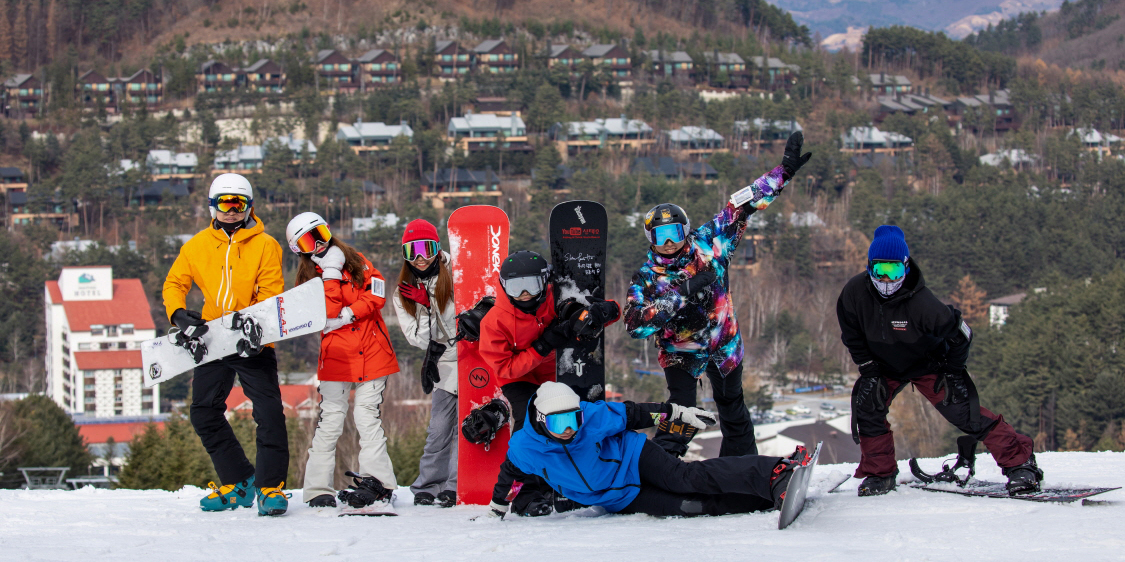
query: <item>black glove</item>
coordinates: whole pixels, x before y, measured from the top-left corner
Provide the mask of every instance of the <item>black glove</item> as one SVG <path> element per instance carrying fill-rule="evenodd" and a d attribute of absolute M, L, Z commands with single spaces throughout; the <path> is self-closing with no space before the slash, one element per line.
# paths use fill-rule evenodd
<path fill-rule="evenodd" d="M 938 370 L 933 390 L 935 394 L 944 389 L 946 390 L 941 405 L 957 404 L 968 401 L 970 396 L 968 374 L 964 368 L 953 368 L 946 366 Z"/>
<path fill-rule="evenodd" d="M 196 312 L 182 308 L 176 310 L 171 317 L 171 321 L 180 331 L 185 336 L 189 338 L 197 338 L 207 333 L 209 328 L 199 312 Z"/>
<path fill-rule="evenodd" d="M 888 387 L 885 377 L 878 375 L 863 375 L 861 370 L 861 377 L 857 380 L 853 389 L 852 399 L 853 403 L 853 411 L 882 412 L 887 410 Z"/>
<path fill-rule="evenodd" d="M 573 338 L 570 322 L 566 319 L 556 317 L 546 328 L 537 340 L 532 342 L 532 348 L 541 356 L 546 357 L 552 351 L 568 344 Z"/>
<path fill-rule="evenodd" d="M 440 381 L 437 363 L 448 347 L 436 341 L 430 340 L 422 366 L 421 375 L 421 384 L 425 394 L 430 394 L 434 388 L 434 384 Z"/>
<path fill-rule="evenodd" d="M 619 306 L 614 302 L 595 297 L 588 297 L 589 305 L 571 317 L 570 322 L 575 336 L 579 338 L 592 339 L 601 334 L 606 323 L 616 318 L 620 312 Z"/>
<path fill-rule="evenodd" d="M 717 277 L 716 273 L 712 269 L 708 269 L 697 273 L 680 284 L 677 289 L 682 296 L 690 298 L 706 288 L 716 281 Z"/>
<path fill-rule="evenodd" d="M 797 172 L 812 156 L 811 152 L 802 155 L 801 152 L 803 145 L 803 132 L 797 131 L 792 134 L 789 138 L 786 145 L 782 161 L 782 166 L 791 179 Z"/>

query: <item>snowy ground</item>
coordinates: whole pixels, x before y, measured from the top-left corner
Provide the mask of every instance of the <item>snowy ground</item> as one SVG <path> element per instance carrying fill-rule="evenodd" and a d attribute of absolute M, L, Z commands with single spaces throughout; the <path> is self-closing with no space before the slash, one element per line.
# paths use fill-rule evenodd
<path fill-rule="evenodd" d="M 207 560 L 270 561 L 323 559 L 376 561 L 429 560 L 609 561 L 622 560 L 705 562 L 722 560 L 951 561 L 1125 560 L 1125 489 L 1098 496 L 1106 505 L 1054 504 L 931 493 L 902 486 L 888 496 L 861 499 L 854 494 L 859 480 L 851 479 L 832 495 L 810 489 L 811 502 L 792 528 L 777 531 L 777 512 L 691 519 L 582 514 L 533 519 L 469 519 L 484 512 L 480 506 L 460 506 L 450 509 L 413 507 L 409 489 L 398 490 L 398 517 L 336 517 L 332 510 L 313 510 L 302 504 L 296 490 L 287 516 L 275 518 L 258 517 L 254 508 L 216 514 L 200 512 L 196 504 L 204 491 L 192 487 L 176 492 L 83 489 L 79 491 L 0 491 L 0 560 L 137 560 L 164 562 Z M 1125 453 L 1046 453 L 1036 455 L 1050 485 L 1122 486 L 1125 482 Z M 855 470 L 853 465 L 818 466 L 813 483 Z M 989 455 L 978 456 L 979 478 L 1003 480 Z M 940 462 L 923 460 L 923 467 L 936 471 Z M 909 475 L 904 461 L 899 470 Z"/>

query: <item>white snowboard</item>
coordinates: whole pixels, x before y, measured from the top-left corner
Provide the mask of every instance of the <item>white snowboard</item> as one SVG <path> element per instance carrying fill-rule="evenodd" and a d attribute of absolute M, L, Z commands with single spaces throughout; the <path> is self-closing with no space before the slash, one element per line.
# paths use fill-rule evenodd
<path fill-rule="evenodd" d="M 322 278 L 317 277 L 297 287 L 241 310 L 239 314 L 252 318 L 261 329 L 261 345 L 320 332 L 325 327 L 327 320 Z M 231 328 L 234 312 L 206 323 L 209 329 L 202 337 L 207 352 L 197 364 L 185 348 L 175 345 L 175 333 L 142 342 L 141 347 L 145 387 L 151 387 L 168 380 L 199 365 L 237 353 L 237 345 L 243 334 Z"/>

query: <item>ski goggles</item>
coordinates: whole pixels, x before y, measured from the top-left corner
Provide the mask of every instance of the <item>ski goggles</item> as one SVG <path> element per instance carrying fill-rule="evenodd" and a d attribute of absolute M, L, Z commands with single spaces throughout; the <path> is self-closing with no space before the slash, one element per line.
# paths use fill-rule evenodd
<path fill-rule="evenodd" d="M 654 228 L 651 232 L 651 236 L 652 244 L 658 246 L 663 245 L 666 241 L 670 241 L 674 243 L 678 243 L 683 242 L 686 238 L 686 233 L 682 224 L 675 223 L 673 224 L 661 225 Z"/>
<path fill-rule="evenodd" d="M 419 240 L 415 241 L 407 242 L 402 245 L 403 257 L 405 261 L 411 262 L 418 258 L 431 259 L 439 254 L 441 248 L 439 241 L 429 240 Z"/>
<path fill-rule="evenodd" d="M 885 278 L 892 281 L 895 281 L 904 277 L 906 273 L 906 263 L 903 261 L 894 261 L 874 260 L 869 263 L 868 271 L 870 275 L 877 279 Z"/>
<path fill-rule="evenodd" d="M 539 295 L 545 288 L 545 279 L 540 276 L 527 276 L 505 279 L 501 279 L 501 283 L 507 295 L 516 299 L 526 291 L 533 296 Z"/>
<path fill-rule="evenodd" d="M 565 433 L 568 428 L 577 431 L 583 422 L 583 415 L 581 409 L 577 409 L 571 411 L 548 414 L 540 414 L 543 422 L 546 429 L 552 433 L 561 435 Z"/>
<path fill-rule="evenodd" d="M 332 236 L 328 226 L 323 224 L 314 227 L 296 239 L 296 247 L 292 248 L 295 252 L 305 254 L 314 253 L 317 249 L 318 243 L 325 245 L 331 240 Z"/>
<path fill-rule="evenodd" d="M 214 207 L 220 212 L 231 212 L 242 213 L 247 211 L 251 204 L 251 200 L 244 196 L 240 195 L 222 195 L 209 199 L 210 206 Z"/>

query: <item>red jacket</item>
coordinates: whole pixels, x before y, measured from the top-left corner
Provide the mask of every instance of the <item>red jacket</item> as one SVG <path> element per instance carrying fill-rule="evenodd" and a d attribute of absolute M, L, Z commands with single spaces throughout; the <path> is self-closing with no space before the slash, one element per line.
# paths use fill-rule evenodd
<path fill-rule="evenodd" d="M 514 307 L 505 295 L 498 295 L 495 306 L 482 319 L 480 329 L 479 352 L 482 358 L 492 369 L 501 385 L 522 381 L 539 385 L 546 381 L 555 381 L 555 355 L 553 351 L 544 358 L 530 346 L 556 316 L 552 288 L 548 286 L 546 299 L 537 310 L 535 315 L 528 314 Z"/>
<path fill-rule="evenodd" d="M 348 272 L 343 270 L 343 280 L 325 280 L 324 288 L 328 318 L 336 318 L 344 306 L 350 307 L 355 317 L 354 322 L 331 332 L 322 335 L 319 364 L 317 374 L 320 381 L 363 382 L 399 372 L 399 365 L 380 312 L 385 304 L 386 290 L 382 274 L 364 257 L 365 267 L 363 283 L 358 286 L 352 283 Z"/>
<path fill-rule="evenodd" d="M 481 321 L 479 351 L 482 358 L 492 369 L 501 385 L 517 382 L 529 382 L 537 385 L 555 380 L 556 368 L 556 355 L 554 351 L 544 358 L 530 346 L 556 317 L 553 287 L 548 285 L 547 296 L 534 315 L 528 314 L 516 308 L 505 295 L 498 296 L 495 305 Z M 619 315 L 605 325 L 611 324 L 619 319 Z"/>

